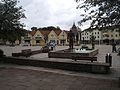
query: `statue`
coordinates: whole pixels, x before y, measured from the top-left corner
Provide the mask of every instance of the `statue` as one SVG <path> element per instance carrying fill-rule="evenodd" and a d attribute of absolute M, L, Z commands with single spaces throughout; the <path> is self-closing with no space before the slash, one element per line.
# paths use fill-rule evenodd
<path fill-rule="evenodd" d="M 68 32 L 69 42 L 69 48 L 72 49 L 73 49 L 74 36 L 74 34 L 71 29 L 69 33 Z"/>

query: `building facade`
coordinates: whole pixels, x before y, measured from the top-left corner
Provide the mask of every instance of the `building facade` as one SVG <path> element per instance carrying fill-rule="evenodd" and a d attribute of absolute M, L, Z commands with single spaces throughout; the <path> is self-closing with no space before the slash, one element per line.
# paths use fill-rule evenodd
<path fill-rule="evenodd" d="M 27 33 L 25 37 L 22 37 L 22 41 L 20 42 L 25 43 L 27 43 L 33 46 L 37 45 L 41 45 L 42 46 L 46 43 L 53 42 L 58 45 L 68 45 L 69 44 L 68 37 L 68 32 L 70 31 L 64 30 L 49 30 L 35 29 L 37 30 L 33 30 Z M 77 27 L 75 26 L 77 25 L 73 24 L 72 28 L 69 29 L 72 30 L 72 31 L 75 35 L 75 41 L 76 39 L 75 43 L 80 44 L 81 36 L 81 32 L 80 34 L 81 30 Z"/>
<path fill-rule="evenodd" d="M 30 31 L 32 32 L 25 35 L 27 36 L 23 37 L 22 36 L 22 41 L 21 42 L 25 44 L 26 43 L 30 44 L 30 45 L 35 46 L 37 46 L 35 45 L 40 46 L 38 45 L 43 46 L 44 43 L 54 42 L 55 43 L 58 45 L 64 45 L 68 44 L 67 39 L 67 31 L 63 30 L 64 31 L 61 30 L 57 31 L 59 30 L 46 31 L 48 30 L 44 31 L 38 30 L 32 30 L 34 31 Z"/>
<path fill-rule="evenodd" d="M 95 38 L 95 42 L 98 44 L 102 43 L 111 44 L 112 40 L 115 40 L 117 44 L 118 43 L 119 45 L 120 41 L 120 34 L 118 29 L 110 30 L 105 29 L 104 31 L 101 31 L 97 29 L 94 29 L 92 30 L 87 29 L 81 32 L 81 42 L 84 43 L 90 43 L 90 39 L 92 34 Z"/>

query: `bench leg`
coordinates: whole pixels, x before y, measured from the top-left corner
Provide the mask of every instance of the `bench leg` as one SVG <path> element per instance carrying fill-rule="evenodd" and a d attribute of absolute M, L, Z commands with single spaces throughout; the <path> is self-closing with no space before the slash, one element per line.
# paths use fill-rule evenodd
<path fill-rule="evenodd" d="M 74 59 L 74 61 L 77 61 L 77 59 Z"/>

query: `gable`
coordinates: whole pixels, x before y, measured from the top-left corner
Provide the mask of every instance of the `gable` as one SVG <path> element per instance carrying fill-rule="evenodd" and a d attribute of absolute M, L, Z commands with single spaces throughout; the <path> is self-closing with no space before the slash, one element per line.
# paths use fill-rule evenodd
<path fill-rule="evenodd" d="M 62 31 L 59 35 L 59 39 L 67 38 L 67 33 L 64 31 Z"/>
<path fill-rule="evenodd" d="M 34 37 L 42 37 L 43 38 L 44 37 L 38 29 L 34 35 Z"/>
<path fill-rule="evenodd" d="M 58 37 L 54 31 L 53 30 L 49 33 L 48 37 L 49 35 L 49 38 L 57 38 Z"/>

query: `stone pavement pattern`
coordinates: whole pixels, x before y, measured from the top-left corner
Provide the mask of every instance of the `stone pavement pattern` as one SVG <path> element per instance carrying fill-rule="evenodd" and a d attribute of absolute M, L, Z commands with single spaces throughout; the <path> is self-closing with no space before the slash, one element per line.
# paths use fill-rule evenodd
<path fill-rule="evenodd" d="M 120 88 L 118 88 L 118 82 L 113 80 L 101 79 L 89 78 L 80 76 L 76 76 L 60 74 L 49 72 L 26 69 L 10 68 L 0 67 L 0 90 L 120 90 Z"/>
<path fill-rule="evenodd" d="M 106 77 L 113 78 L 117 78 L 117 80 L 119 76 L 120 78 L 120 56 L 117 56 L 117 53 L 112 53 L 112 52 L 111 48 L 112 49 L 111 45 L 95 45 L 95 48 L 98 49 L 99 49 L 99 54 L 95 56 L 97 56 L 97 61 L 100 62 L 105 62 L 105 56 L 108 52 L 109 53 L 112 55 L 112 65 L 111 69 L 112 73 L 108 76 L 109 75 L 104 75 L 105 79 Z M 1 49 L 3 50 L 5 55 L 9 56 L 13 55 L 11 54 L 14 53 L 21 52 L 21 50 L 26 49 L 37 50 L 41 49 L 41 46 L 17 46 L 13 47 L 7 46 L 0 46 L 0 50 Z M 34 55 L 33 55 L 29 58 L 33 58 L 45 60 L 49 60 L 50 58 L 48 58 L 48 54 L 46 53 L 42 53 Z M 56 46 L 56 50 L 60 50 L 69 48 L 69 46 Z M 74 48 L 80 48 L 80 46 L 74 46 Z M 54 58 L 51 58 L 52 60 L 56 60 L 56 58 L 52 59 Z M 117 48 L 120 47 L 120 45 L 117 45 Z M 89 45 L 87 46 L 91 47 L 91 45 Z M 89 74 L 86 76 L 90 76 L 90 74 Z M 92 75 L 94 76 L 98 76 L 98 75 Z M 100 76 L 102 75 L 99 75 L 99 77 Z M 102 76 L 103 78 L 103 75 Z"/>

